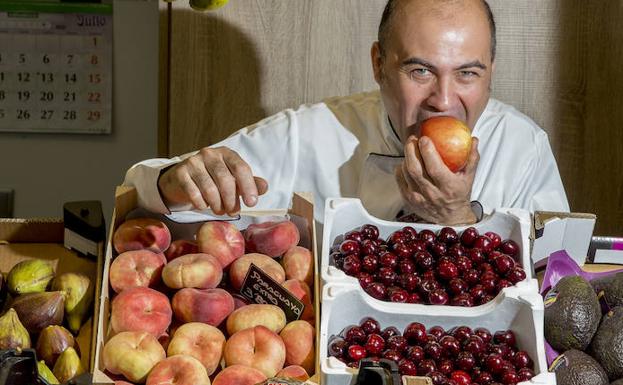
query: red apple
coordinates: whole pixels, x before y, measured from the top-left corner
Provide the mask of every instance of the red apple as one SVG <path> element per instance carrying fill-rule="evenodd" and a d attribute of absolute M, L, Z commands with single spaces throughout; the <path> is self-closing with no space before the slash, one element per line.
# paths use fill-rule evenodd
<path fill-rule="evenodd" d="M 470 153 L 472 140 L 470 130 L 465 123 L 455 118 L 447 116 L 442 116 L 430 118 L 421 123 L 421 136 L 425 136 L 431 139 L 444 162 L 452 172 L 456 172 L 462 169 L 466 164 Z"/>

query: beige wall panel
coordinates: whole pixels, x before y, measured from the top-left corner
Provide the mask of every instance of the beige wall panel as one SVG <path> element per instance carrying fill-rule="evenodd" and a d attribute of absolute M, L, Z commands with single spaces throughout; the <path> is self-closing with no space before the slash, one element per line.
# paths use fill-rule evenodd
<path fill-rule="evenodd" d="M 218 141 L 238 129 L 280 110 L 334 95 L 343 95 L 375 88 L 369 57 L 370 46 L 375 37 L 385 0 L 234 0 L 218 11 L 203 13 L 191 11 L 185 0 L 179 0 L 173 3 L 171 17 L 171 51 L 168 147 L 170 155 L 186 152 Z M 623 0 L 589 2 L 578 0 L 489 0 L 498 24 L 498 49 L 493 87 L 494 97 L 511 104 L 530 116 L 548 132 L 573 210 L 598 213 L 597 233 L 623 235 L 623 172 L 613 170 L 623 164 L 623 132 L 617 122 L 623 121 L 623 72 L 620 68 L 623 61 L 623 30 L 619 25 L 623 15 Z"/>

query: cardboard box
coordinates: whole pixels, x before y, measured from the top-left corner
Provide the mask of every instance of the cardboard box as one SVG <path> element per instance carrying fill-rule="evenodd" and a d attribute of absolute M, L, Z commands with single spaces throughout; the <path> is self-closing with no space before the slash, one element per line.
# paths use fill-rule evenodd
<path fill-rule="evenodd" d="M 137 208 L 137 194 L 135 189 L 130 187 L 118 187 L 116 192 L 115 205 L 112 218 L 104 264 L 100 299 L 101 305 L 97 330 L 95 358 L 95 366 L 93 374 L 93 381 L 97 384 L 112 384 L 113 380 L 106 374 L 102 359 L 102 355 L 104 343 L 109 339 L 111 331 L 109 323 L 113 293 L 108 282 L 108 274 L 114 253 L 111 243 L 113 233 L 129 214 Z M 301 242 L 310 247 L 314 261 L 317 261 L 316 252 L 316 235 L 313 217 L 313 199 L 309 193 L 295 193 L 292 200 L 292 207 L 288 209 L 264 210 L 248 210 L 241 213 L 242 217 L 282 216 L 289 214 L 305 219 L 308 225 L 308 234 L 301 234 Z M 314 307 L 316 311 L 316 325 L 320 325 L 319 310 L 319 289 L 317 263 L 314 267 L 315 280 L 314 287 Z M 201 223 L 190 223 L 179 226 L 179 231 L 194 234 L 195 229 L 199 227 Z M 319 330 L 316 331 L 316 346 L 318 351 Z M 319 363 L 316 359 L 316 373 L 319 373 Z M 176 239 L 175 234 L 172 239 Z"/>
<path fill-rule="evenodd" d="M 36 258 L 50 261 L 54 267 L 57 275 L 67 272 L 75 272 L 87 275 L 94 286 L 94 299 L 99 297 L 99 289 L 101 285 L 101 274 L 103 255 L 94 260 L 82 257 L 63 246 L 64 224 L 61 219 L 0 219 L 0 272 L 5 276 L 14 265 L 24 260 Z M 80 348 L 82 366 L 90 372 L 95 368 L 95 346 L 97 318 L 99 312 L 98 301 L 94 300 L 93 316 L 87 320 L 80 330 L 76 339 Z M 34 346 L 37 341 L 32 341 Z"/>

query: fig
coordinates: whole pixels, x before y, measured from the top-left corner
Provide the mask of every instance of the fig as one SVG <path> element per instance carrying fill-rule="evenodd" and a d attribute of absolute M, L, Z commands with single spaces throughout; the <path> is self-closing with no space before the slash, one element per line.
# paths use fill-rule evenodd
<path fill-rule="evenodd" d="M 16 297 L 11 305 L 15 310 L 24 326 L 30 333 L 39 333 L 46 327 L 52 325 L 58 325 L 62 324 L 64 312 L 64 293 L 60 291 L 55 291 L 51 292 L 35 293 L 24 294 Z"/>
<path fill-rule="evenodd" d="M 48 384 L 60 384 L 58 380 L 54 375 L 53 373 L 45 363 L 42 359 L 37 364 L 38 371 L 39 377 L 40 377 L 47 381 Z"/>
<path fill-rule="evenodd" d="M 77 376 L 85 372 L 78 355 L 75 349 L 69 346 L 58 358 L 53 368 L 53 375 L 57 378 L 59 382 L 64 383 Z"/>
<path fill-rule="evenodd" d="M 86 275 L 74 273 L 65 273 L 55 278 L 52 285 L 53 290 L 61 291 L 65 293 L 65 303 L 64 307 L 66 320 L 69 328 L 74 334 L 78 334 L 80 328 L 85 318 L 88 314 L 93 298 L 93 286 L 90 279 Z"/>
<path fill-rule="evenodd" d="M 39 259 L 25 260 L 15 265 L 9 272 L 7 279 L 8 288 L 12 295 L 16 295 L 41 292 L 45 291 L 49 283 L 54 277 L 54 271 L 52 265 L 46 261 Z"/>
<path fill-rule="evenodd" d="M 27 330 L 22 324 L 19 319 L 17 312 L 11 308 L 0 318 L 0 350 L 9 349 L 25 349 L 31 347 L 31 340 Z"/>
<path fill-rule="evenodd" d="M 72 334 L 68 330 L 61 326 L 55 325 L 51 325 L 42 330 L 37 340 L 36 349 L 37 357 L 44 360 L 45 363 L 51 367 L 53 367 L 59 355 L 69 347 L 77 348 L 77 345 Z"/>

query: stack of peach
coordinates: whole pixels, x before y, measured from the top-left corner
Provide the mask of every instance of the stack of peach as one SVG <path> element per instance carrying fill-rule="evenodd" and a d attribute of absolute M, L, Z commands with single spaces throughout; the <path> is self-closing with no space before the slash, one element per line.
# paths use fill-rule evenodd
<path fill-rule="evenodd" d="M 112 301 L 110 324 L 112 330 L 103 350 L 103 363 L 109 374 L 122 376 L 133 383 L 191 385 L 255 384 L 271 377 L 286 377 L 305 380 L 313 373 L 315 360 L 314 333 L 314 312 L 311 300 L 314 262 L 308 249 L 298 246 L 300 235 L 296 226 L 289 220 L 252 224 L 241 232 L 232 223 L 215 221 L 203 223 L 196 235 L 196 241 L 180 240 L 171 241 L 171 233 L 163 222 L 154 219 L 140 218 L 123 222 L 114 233 L 113 244 L 118 255 L 110 265 L 109 283 L 116 294 Z M 238 293 L 251 263 L 257 266 L 301 300 L 306 306 L 300 319 L 287 323 L 285 313 L 277 306 L 265 304 L 250 304 Z M 125 380 L 116 384 L 128 384 Z"/>

